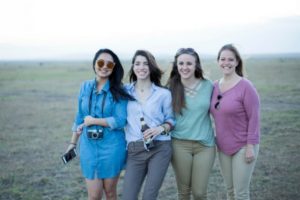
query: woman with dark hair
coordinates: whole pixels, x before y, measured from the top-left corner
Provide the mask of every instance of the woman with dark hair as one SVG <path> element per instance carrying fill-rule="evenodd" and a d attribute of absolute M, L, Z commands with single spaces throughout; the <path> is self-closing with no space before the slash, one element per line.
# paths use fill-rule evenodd
<path fill-rule="evenodd" d="M 201 64 L 199 56 L 195 50 L 191 48 L 182 48 L 177 51 L 175 56 L 172 69 L 168 83 L 172 96 L 172 106 L 175 113 L 176 125 L 172 133 L 172 145 L 173 151 L 172 164 L 176 177 L 178 192 L 178 199 L 185 200 L 190 199 L 191 193 L 195 199 L 207 199 L 207 187 L 210 173 L 214 164 L 215 156 L 215 148 L 214 135 L 209 112 L 210 102 L 213 87 L 212 82 L 204 78 Z"/>
<path fill-rule="evenodd" d="M 259 123 L 260 119 L 260 106 L 259 97 L 255 88 L 250 81 L 243 77 L 243 65 L 241 57 L 237 49 L 231 43 L 222 47 L 219 52 L 217 58 L 219 66 L 223 74 L 222 78 L 214 83 L 214 87 L 210 110 L 214 118 L 216 130 L 216 139 L 221 170 L 227 190 L 227 199 L 246 200 L 250 200 L 249 187 L 251 178 L 255 165 L 259 149 L 260 125 Z"/>
<path fill-rule="evenodd" d="M 146 176 L 147 176 L 145 183 L 143 195 L 144 200 L 156 199 L 169 165 L 171 157 L 171 145 L 169 132 L 175 124 L 171 104 L 171 95 L 170 91 L 162 87 L 160 81 L 162 73 L 158 66 L 154 57 L 150 52 L 143 50 L 137 50 L 132 60 L 132 66 L 130 70 L 130 84 L 126 86 L 127 92 L 137 100 L 128 102 L 127 111 L 127 124 L 125 129 L 127 144 L 127 152 L 128 150 L 126 169 L 122 199 L 127 200 L 137 200 L 141 187 Z"/>
<path fill-rule="evenodd" d="M 86 81 L 82 83 L 78 99 L 78 109 L 72 130 L 73 134 L 71 140 L 68 150 L 76 147 L 77 142 L 80 136 L 80 160 L 82 172 L 87 184 L 88 196 L 89 200 L 101 199 L 104 189 L 106 199 L 117 199 L 116 189 L 119 175 L 125 164 L 126 154 L 126 146 L 125 135 L 123 129 L 126 123 L 127 109 L 128 100 L 134 100 L 131 96 L 127 94 L 122 85 L 121 81 L 123 77 L 124 71 L 119 59 L 115 53 L 108 49 L 100 49 L 95 55 L 93 62 L 93 67 L 96 77 L 95 79 Z"/>

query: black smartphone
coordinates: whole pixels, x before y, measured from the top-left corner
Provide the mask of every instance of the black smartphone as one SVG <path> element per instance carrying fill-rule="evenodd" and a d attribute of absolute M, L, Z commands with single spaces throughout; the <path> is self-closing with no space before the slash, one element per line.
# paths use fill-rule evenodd
<path fill-rule="evenodd" d="M 74 148 L 72 149 L 71 149 L 61 157 L 64 163 L 65 164 L 72 160 L 72 159 L 76 157 L 77 153 L 76 154 L 76 149 Z"/>

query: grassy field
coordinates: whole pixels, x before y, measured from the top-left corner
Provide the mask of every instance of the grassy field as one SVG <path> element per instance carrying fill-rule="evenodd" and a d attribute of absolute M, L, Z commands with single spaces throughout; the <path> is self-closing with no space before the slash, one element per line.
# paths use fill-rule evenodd
<path fill-rule="evenodd" d="M 90 62 L 0 62 L 0 124 L 1 128 L 0 135 L 0 200 L 48 200 L 56 199 L 61 200 L 88 199 L 84 180 L 81 175 L 78 158 L 67 165 L 62 164 L 60 156 L 65 150 L 71 135 L 70 128 L 75 115 L 76 101 L 80 83 L 84 80 L 94 78 Z M 299 80 L 300 74 L 300 57 L 289 57 L 280 56 L 269 58 L 248 57 L 245 61 L 248 77 L 256 86 L 261 98 L 261 138 L 260 153 L 251 184 L 251 194 L 252 200 L 270 200 L 274 199 L 285 200 L 293 200 L 300 199 L 300 156 L 299 152 L 300 144 L 300 84 Z M 217 159 L 210 178 L 208 193 L 209 199 L 218 200 L 225 199 L 225 190 Z M 176 199 L 176 188 L 174 174 L 170 166 L 167 175 L 159 195 L 160 200 L 171 200 Z M 217 65 L 214 60 L 203 60 L 203 66 L 208 77 L 213 80 L 220 77 Z M 167 72 L 164 78 L 166 78 L 170 64 L 166 61 L 158 61 Z M 123 180 L 119 180 L 118 193 L 120 197 Z M 128 69 L 128 62 L 124 62 Z"/>

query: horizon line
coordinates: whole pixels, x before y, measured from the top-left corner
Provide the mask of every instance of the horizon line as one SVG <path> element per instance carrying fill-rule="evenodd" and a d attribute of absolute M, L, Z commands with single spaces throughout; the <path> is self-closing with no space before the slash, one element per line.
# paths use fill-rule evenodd
<path fill-rule="evenodd" d="M 87 56 L 79 56 L 78 58 L 74 58 L 74 56 L 69 56 L 61 57 L 57 56 L 59 57 L 39 58 L 22 58 L 4 59 L 0 59 L 0 62 L 15 62 L 26 61 L 30 62 L 37 61 L 58 61 L 85 61 L 89 61 L 93 59 L 91 58 L 87 58 Z M 300 57 L 300 52 L 292 52 L 286 53 L 250 53 L 242 55 L 243 59 L 256 58 L 266 58 L 270 57 L 274 58 L 275 57 L 279 57 L 279 58 L 283 56 L 290 58 L 296 57 Z M 206 53 L 198 53 L 202 60 L 203 59 L 212 59 L 216 57 L 216 55 L 214 54 Z M 168 54 L 164 54 L 164 53 L 155 57 L 157 60 L 161 60 L 165 59 L 169 57 L 173 57 L 175 55 Z M 131 57 L 127 56 L 122 56 L 126 58 L 121 58 L 121 56 L 119 56 L 120 60 L 131 60 Z"/>

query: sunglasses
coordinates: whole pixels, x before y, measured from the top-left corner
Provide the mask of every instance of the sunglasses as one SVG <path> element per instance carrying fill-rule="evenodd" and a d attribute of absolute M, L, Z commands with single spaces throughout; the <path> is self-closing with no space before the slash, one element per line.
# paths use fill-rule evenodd
<path fill-rule="evenodd" d="M 214 106 L 216 110 L 219 110 L 220 106 L 220 100 L 222 99 L 222 95 L 219 94 L 217 97 L 217 101 L 215 105 Z"/>
<path fill-rule="evenodd" d="M 103 68 L 106 63 L 107 68 L 109 69 L 113 69 L 115 65 L 115 63 L 111 61 L 106 61 L 105 63 L 105 60 L 101 59 L 97 61 L 97 65 L 99 69 Z"/>

